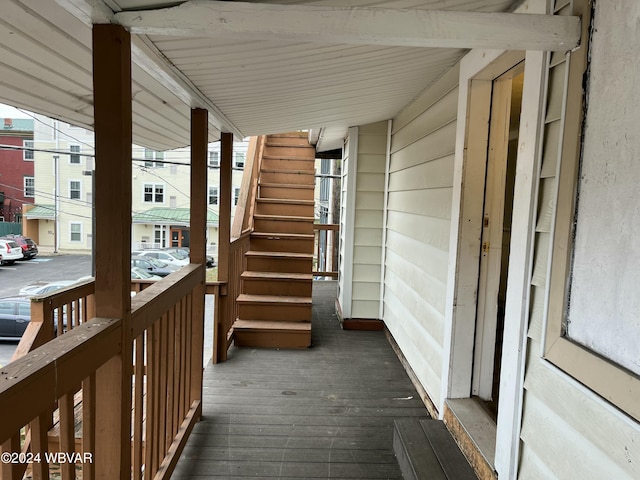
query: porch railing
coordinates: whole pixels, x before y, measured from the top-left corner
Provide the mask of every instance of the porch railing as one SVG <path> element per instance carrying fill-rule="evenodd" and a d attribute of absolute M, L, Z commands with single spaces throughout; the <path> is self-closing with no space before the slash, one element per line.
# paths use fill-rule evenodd
<path fill-rule="evenodd" d="M 326 277 L 337 278 L 338 274 L 338 260 L 339 224 L 314 224 L 315 242 L 315 247 L 313 263 L 313 275 L 317 277 Z"/>
<path fill-rule="evenodd" d="M 173 470 L 188 436 L 199 415 L 201 398 L 193 386 L 200 383 L 202 372 L 202 352 L 193 347 L 202 335 L 202 315 L 191 314 L 202 309 L 203 295 L 195 293 L 203 287 L 204 265 L 191 264 L 143 290 L 131 300 L 132 313 L 130 325 L 132 344 L 122 346 L 123 320 L 117 319 L 93 318 L 93 282 L 33 302 L 33 316 L 13 361 L 0 371 L 0 411 L 5 412 L 0 427 L 0 442 L 8 461 L 1 464 L 2 480 L 22 478 L 28 464 L 35 478 L 49 478 L 50 465 L 59 470 L 62 479 L 76 479 L 76 465 L 81 465 L 83 480 L 96 478 L 95 455 L 109 455 L 106 451 L 96 452 L 96 444 L 103 443 L 95 420 L 108 412 L 99 410 L 100 402 L 96 401 L 97 371 L 106 362 L 131 348 L 133 362 L 122 365 L 126 375 L 131 378 L 131 477 L 135 479 L 168 478 Z M 112 409 L 114 405 L 102 405 L 106 409 Z"/>

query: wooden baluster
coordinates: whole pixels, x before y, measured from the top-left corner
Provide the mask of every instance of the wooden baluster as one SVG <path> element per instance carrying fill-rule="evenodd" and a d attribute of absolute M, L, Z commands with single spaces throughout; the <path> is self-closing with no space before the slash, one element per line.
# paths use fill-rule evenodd
<path fill-rule="evenodd" d="M 83 454 L 91 454 L 93 457 L 90 462 L 83 462 L 82 468 L 83 476 L 83 480 L 91 480 L 95 479 L 95 458 L 96 452 L 95 447 L 96 427 L 96 376 L 95 373 L 85 379 L 82 383 L 82 442 Z"/>
<path fill-rule="evenodd" d="M 34 455 L 39 454 L 41 461 L 32 463 L 33 480 L 48 480 L 49 476 L 49 466 L 43 454 L 48 451 L 48 431 L 50 427 L 51 419 L 49 411 L 37 416 L 30 424 L 31 434 L 31 451 Z"/>
<path fill-rule="evenodd" d="M 132 459 L 133 467 L 133 476 L 134 480 L 142 480 L 143 452 L 143 444 L 144 398 L 144 351 L 145 347 L 144 342 L 145 334 L 143 333 L 136 338 L 135 343 L 134 389 L 133 405 L 134 407 L 134 431 Z"/>
<path fill-rule="evenodd" d="M 58 402 L 59 408 L 59 412 L 60 452 L 72 454 L 75 452 L 75 429 L 74 406 L 74 397 L 73 390 L 60 398 Z M 61 463 L 62 478 L 65 480 L 75 480 L 75 464 L 69 461 Z"/>
<path fill-rule="evenodd" d="M 167 374 L 167 406 L 165 411 L 166 435 L 166 446 L 170 446 L 175 436 L 175 427 L 173 411 L 174 405 L 177 401 L 176 394 L 174 387 L 174 376 L 175 372 L 174 368 L 175 360 L 175 322 L 174 305 L 167 314 L 167 350 L 166 354 Z"/>
<path fill-rule="evenodd" d="M 146 357 L 146 392 L 145 401 L 146 407 L 145 422 L 145 451 L 144 455 L 145 463 L 145 478 L 152 478 L 153 461 L 154 455 L 153 451 L 154 447 L 154 432 L 153 425 L 155 416 L 154 399 L 154 391 L 157 387 L 155 376 L 156 364 L 154 354 L 154 348 L 155 338 L 152 326 L 146 332 L 146 347 L 145 351 Z"/>
<path fill-rule="evenodd" d="M 3 460 L 0 464 L 0 478 L 3 480 L 17 480 L 22 479 L 24 471 L 24 466 L 17 462 L 14 463 Z M 20 437 L 19 433 L 16 433 L 9 439 L 2 444 L 2 452 L 21 453 Z"/>

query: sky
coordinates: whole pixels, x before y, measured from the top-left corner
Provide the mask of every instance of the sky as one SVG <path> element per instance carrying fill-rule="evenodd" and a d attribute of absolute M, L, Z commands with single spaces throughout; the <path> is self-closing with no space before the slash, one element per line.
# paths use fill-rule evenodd
<path fill-rule="evenodd" d="M 0 103 L 0 118 L 33 118 L 28 115 L 20 111 L 13 107 Z"/>

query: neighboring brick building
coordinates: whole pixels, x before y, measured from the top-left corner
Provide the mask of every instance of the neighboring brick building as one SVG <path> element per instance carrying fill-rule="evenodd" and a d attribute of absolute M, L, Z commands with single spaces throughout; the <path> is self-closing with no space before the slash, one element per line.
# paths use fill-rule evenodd
<path fill-rule="evenodd" d="M 22 204 L 32 204 L 35 195 L 34 172 L 34 151 L 22 150 L 33 146 L 34 119 L 21 119 L 3 118 L 0 124 L 0 145 L 20 147 L 19 149 L 0 148 L 0 220 L 10 222 L 20 222 L 22 217 Z"/>

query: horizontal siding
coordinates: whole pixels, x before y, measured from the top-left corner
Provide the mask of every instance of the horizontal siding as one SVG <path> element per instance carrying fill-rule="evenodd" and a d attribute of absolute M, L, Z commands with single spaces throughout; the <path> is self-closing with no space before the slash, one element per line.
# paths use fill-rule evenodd
<path fill-rule="evenodd" d="M 378 319 L 380 304 L 380 281 L 382 246 L 382 234 L 384 203 L 385 173 L 387 142 L 387 121 L 358 127 L 358 150 L 354 231 L 354 266 L 352 304 L 352 318 L 367 319 Z"/>
<path fill-rule="evenodd" d="M 446 290 L 448 274 L 448 253 L 451 224 L 450 220 L 453 190 L 453 174 L 458 93 L 457 83 L 459 71 L 457 66 L 442 77 L 394 119 L 389 174 L 384 309 L 384 321 L 422 385 L 434 400 L 440 396 Z"/>
<path fill-rule="evenodd" d="M 523 417 L 521 436 L 526 445 L 525 452 L 530 449 L 552 474 L 549 478 L 574 478 L 599 480 L 604 478 L 627 479 L 637 478 L 640 474 L 640 433 L 635 425 L 622 414 L 604 405 L 604 401 L 593 395 L 554 367 L 545 364 L 539 359 L 540 345 L 537 341 L 530 341 L 530 355 L 525 381 L 526 405 Z"/>

